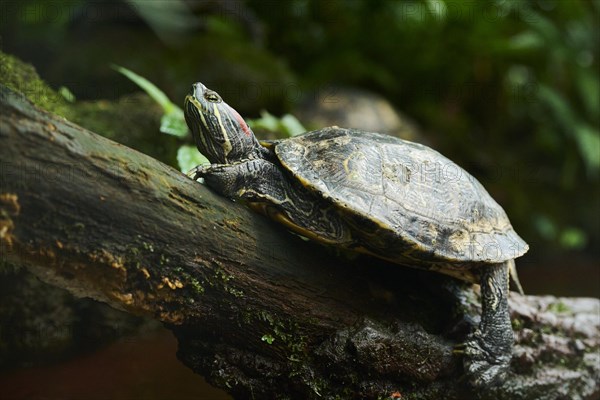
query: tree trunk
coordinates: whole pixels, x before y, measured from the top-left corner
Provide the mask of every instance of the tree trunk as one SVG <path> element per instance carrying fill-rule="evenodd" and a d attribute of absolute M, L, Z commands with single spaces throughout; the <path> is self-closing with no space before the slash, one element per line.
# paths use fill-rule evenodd
<path fill-rule="evenodd" d="M 511 295 L 510 302 L 517 341 L 510 377 L 499 386 L 473 392 L 462 379 L 462 359 L 452 350 L 479 321 L 478 291 L 445 277 L 392 265 L 366 257 L 332 254 L 331 250 L 299 238 L 236 203 L 217 196 L 179 172 L 147 156 L 92 133 L 65 120 L 35 108 L 24 97 L 1 86 L 0 143 L 1 166 L 0 197 L 0 241 L 4 260 L 27 267 L 41 278 L 81 296 L 88 296 L 135 314 L 149 315 L 165 323 L 179 337 L 179 358 L 192 369 L 239 398 L 351 398 L 486 399 L 584 399 L 599 398 L 599 302 L 594 299 L 568 299 Z"/>

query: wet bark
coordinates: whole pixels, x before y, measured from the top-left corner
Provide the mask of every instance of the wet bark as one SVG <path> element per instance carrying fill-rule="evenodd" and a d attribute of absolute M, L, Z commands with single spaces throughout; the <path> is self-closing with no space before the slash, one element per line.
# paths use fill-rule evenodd
<path fill-rule="evenodd" d="M 133 314 L 152 316 L 169 326 L 180 340 L 179 357 L 186 365 L 239 398 L 374 398 L 465 399 L 590 399 L 599 397 L 599 302 L 595 299 L 566 299 L 512 295 L 509 301 L 517 340 L 509 379 L 498 386 L 473 391 L 462 379 L 462 360 L 453 350 L 478 323 L 479 305 L 477 290 L 436 275 L 394 266 L 365 257 L 353 258 L 299 239 L 242 206 L 220 197 L 166 165 L 32 106 L 24 97 L 1 86 L 0 135 L 0 241 L 3 261 L 28 267 L 34 274 L 79 296 L 91 297 Z"/>

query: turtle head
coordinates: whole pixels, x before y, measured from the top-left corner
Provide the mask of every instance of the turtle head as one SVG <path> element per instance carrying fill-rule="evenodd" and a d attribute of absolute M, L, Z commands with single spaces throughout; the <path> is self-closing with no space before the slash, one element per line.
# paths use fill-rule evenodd
<path fill-rule="evenodd" d="M 261 147 L 252 131 L 237 111 L 224 102 L 218 93 L 198 82 L 193 84 L 190 94 L 185 97 L 184 112 L 186 123 L 191 131 L 199 151 L 209 159 L 211 163 L 227 164 L 244 159 L 260 158 L 262 152 Z"/>

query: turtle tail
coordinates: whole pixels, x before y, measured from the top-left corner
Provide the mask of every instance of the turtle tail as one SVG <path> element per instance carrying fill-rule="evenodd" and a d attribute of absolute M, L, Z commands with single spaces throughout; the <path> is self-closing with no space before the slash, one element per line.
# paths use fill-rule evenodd
<path fill-rule="evenodd" d="M 510 280 L 517 292 L 518 291 L 521 295 L 525 295 L 517 273 L 516 265 L 514 260 L 510 260 L 506 262 L 508 263 L 509 274 L 511 279 Z"/>

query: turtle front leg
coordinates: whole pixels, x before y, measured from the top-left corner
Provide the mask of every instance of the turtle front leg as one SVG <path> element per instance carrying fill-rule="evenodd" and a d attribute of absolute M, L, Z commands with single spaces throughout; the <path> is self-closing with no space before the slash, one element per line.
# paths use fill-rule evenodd
<path fill-rule="evenodd" d="M 212 166 L 210 165 L 198 165 L 189 171 L 188 171 L 186 175 L 190 178 L 195 181 L 199 179 L 204 176 L 205 170 Z"/>
<path fill-rule="evenodd" d="M 243 160 L 230 164 L 221 164 L 199 165 L 186 174 L 194 180 L 204 177 L 204 181 L 210 188 L 224 196 L 233 199 L 239 199 L 252 200 L 257 197 L 268 195 L 272 200 L 281 200 L 286 198 L 286 192 L 290 191 L 289 186 L 278 168 L 272 163 L 263 159 L 252 159 L 248 160 Z"/>
<path fill-rule="evenodd" d="M 499 383 L 503 380 L 510 364 L 514 339 L 510 318 L 508 304 L 509 270 L 509 262 L 482 268 L 481 283 L 482 314 L 480 326 L 468 339 L 464 346 L 464 364 L 468 379 L 475 386 L 485 386 Z"/>
<path fill-rule="evenodd" d="M 229 164 L 217 164 L 198 166 L 188 174 L 195 180 L 202 177 L 207 185 L 222 195 L 229 198 L 246 200 L 252 209 L 266 215 L 302 236 L 324 243 L 346 245 L 353 240 L 346 224 L 339 216 L 334 208 L 294 181 L 290 181 L 290 177 L 285 175 L 276 165 L 265 159 L 252 159 Z"/>

